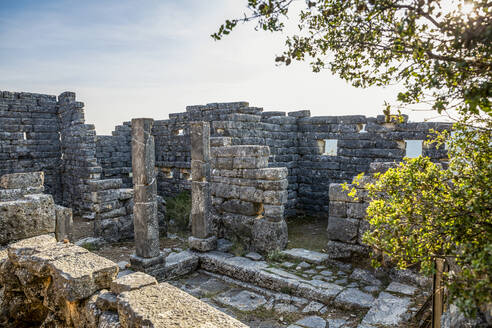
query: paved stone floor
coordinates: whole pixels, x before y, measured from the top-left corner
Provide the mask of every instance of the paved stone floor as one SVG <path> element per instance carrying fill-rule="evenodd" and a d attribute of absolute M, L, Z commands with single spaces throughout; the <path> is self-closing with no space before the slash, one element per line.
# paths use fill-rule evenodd
<path fill-rule="evenodd" d="M 218 268 L 215 273 L 201 270 L 170 282 L 176 286 L 240 320 L 251 327 L 321 327 L 325 328 L 348 327 L 368 328 L 375 327 L 413 327 L 408 321 L 418 309 L 424 292 L 417 284 L 390 281 L 388 277 L 378 278 L 369 271 L 346 263 L 327 261 L 323 254 L 299 249 L 287 251 L 281 259 L 265 261 L 257 254 L 247 254 L 244 258 L 218 252 L 201 256 L 202 261 L 211 256 L 224 259 L 223 265 L 228 267 L 229 272 L 222 274 Z M 258 281 L 264 281 L 265 276 L 272 280 L 267 284 L 275 288 L 264 288 L 259 286 Z M 255 270 L 254 279 L 248 279 L 248 270 Z M 295 290 L 284 287 L 294 283 Z M 303 295 L 299 297 L 299 291 L 305 291 Z M 215 262 L 219 267 L 221 262 Z"/>

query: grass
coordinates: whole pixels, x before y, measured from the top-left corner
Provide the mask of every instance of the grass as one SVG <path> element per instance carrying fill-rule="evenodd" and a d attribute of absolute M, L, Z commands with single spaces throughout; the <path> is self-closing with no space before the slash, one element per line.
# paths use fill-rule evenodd
<path fill-rule="evenodd" d="M 235 255 L 236 256 L 243 256 L 247 254 L 247 250 L 245 246 L 240 242 L 237 240 L 235 240 L 231 248 L 231 253 Z"/>
<path fill-rule="evenodd" d="M 178 230 L 185 231 L 189 230 L 190 217 L 191 209 L 191 193 L 188 191 L 183 191 L 175 197 L 170 197 L 166 198 L 166 215 L 170 221 L 174 221 L 175 225 Z"/>
<path fill-rule="evenodd" d="M 327 219 L 304 215 L 300 215 L 287 218 L 288 232 L 289 235 L 288 248 L 303 248 L 315 251 L 324 252 L 328 241 L 326 232 L 327 224 Z"/>

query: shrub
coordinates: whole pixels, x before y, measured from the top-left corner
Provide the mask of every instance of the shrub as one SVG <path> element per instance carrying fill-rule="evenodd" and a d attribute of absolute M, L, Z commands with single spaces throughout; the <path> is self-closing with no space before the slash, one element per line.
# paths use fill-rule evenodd
<path fill-rule="evenodd" d="M 176 227 L 180 230 L 185 231 L 189 229 L 189 219 L 191 211 L 191 193 L 188 191 L 183 191 L 175 197 L 170 197 L 166 199 L 166 215 L 169 221 L 172 220 L 174 221 Z"/>

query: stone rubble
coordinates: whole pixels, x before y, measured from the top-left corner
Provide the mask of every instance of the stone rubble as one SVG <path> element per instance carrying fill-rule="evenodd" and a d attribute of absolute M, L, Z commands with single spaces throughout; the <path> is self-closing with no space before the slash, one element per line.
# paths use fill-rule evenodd
<path fill-rule="evenodd" d="M 138 272 L 116 278 L 119 269 L 117 264 L 70 243 L 58 242 L 51 235 L 42 235 L 11 243 L 7 249 L 0 253 L 0 327 L 17 327 L 32 326 L 69 328 L 74 327 L 96 328 L 107 327 L 137 328 L 158 327 L 246 327 L 245 325 L 195 298 L 166 283 L 158 284 L 154 277 Z"/>

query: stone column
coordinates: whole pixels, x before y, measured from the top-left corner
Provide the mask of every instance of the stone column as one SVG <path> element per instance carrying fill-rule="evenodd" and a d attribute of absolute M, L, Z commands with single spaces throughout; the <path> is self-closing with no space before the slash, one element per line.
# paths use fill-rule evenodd
<path fill-rule="evenodd" d="M 192 122 L 190 125 L 191 145 L 192 193 L 192 206 L 191 211 L 192 235 L 189 239 L 189 244 L 191 248 L 200 251 L 209 251 L 217 248 L 217 239 L 212 233 L 210 218 L 211 218 L 211 196 L 209 183 L 210 171 L 210 128 L 208 122 Z"/>
<path fill-rule="evenodd" d="M 134 269 L 155 275 L 155 271 L 159 269 L 163 264 L 165 260 L 165 255 L 160 252 L 159 243 L 159 229 L 157 213 L 157 189 L 155 167 L 155 150 L 154 139 L 151 133 L 153 124 L 153 119 L 141 118 L 132 120 L 132 166 L 134 190 L 134 206 L 133 210 L 134 222 L 134 230 L 136 251 L 130 258 L 132 266 Z"/>

